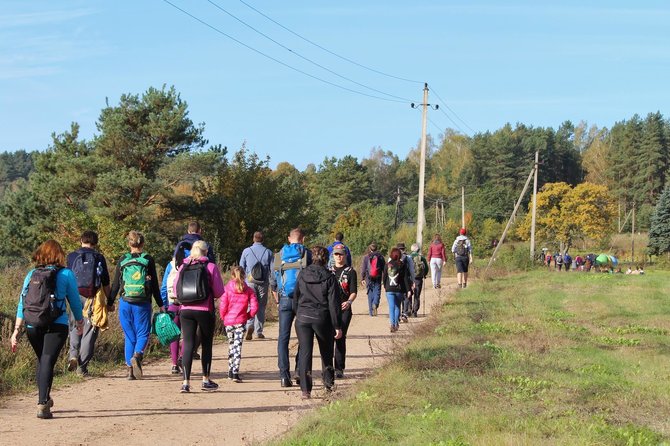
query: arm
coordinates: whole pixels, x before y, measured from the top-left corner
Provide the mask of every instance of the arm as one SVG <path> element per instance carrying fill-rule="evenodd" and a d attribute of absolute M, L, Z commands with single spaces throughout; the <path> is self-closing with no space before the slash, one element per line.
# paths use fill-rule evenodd
<path fill-rule="evenodd" d="M 100 275 L 102 289 L 108 302 L 111 295 L 110 278 L 108 267 L 104 256 L 100 255 L 100 260 L 102 271 L 101 277 Z M 114 306 L 108 304 L 107 311 L 114 311 Z"/>
<path fill-rule="evenodd" d="M 160 292 L 163 303 L 166 308 L 169 304 L 167 286 L 168 277 L 172 269 L 172 262 L 169 262 L 165 268 L 163 278 L 161 283 Z"/>
<path fill-rule="evenodd" d="M 239 265 L 241 267 L 244 269 L 245 273 L 247 272 L 247 263 L 246 259 L 249 248 L 245 248 L 242 253 L 240 258 Z"/>
<path fill-rule="evenodd" d="M 208 270 L 210 274 L 210 284 L 212 291 L 214 299 L 219 299 L 225 292 L 225 287 L 223 283 L 223 279 L 217 265 L 210 262 L 208 265 Z"/>
<path fill-rule="evenodd" d="M 339 285 L 336 280 L 335 275 L 328 277 L 327 288 L 327 298 L 331 322 L 336 331 L 341 330 L 342 324 L 342 315 L 341 304 L 338 297 L 338 291 Z"/>
<path fill-rule="evenodd" d="M 355 300 L 357 296 L 357 275 L 356 271 L 352 268 L 348 275 L 349 290 L 349 294 L 348 299 L 341 303 L 341 308 L 343 311 L 351 307 L 352 304 Z"/>
<path fill-rule="evenodd" d="M 350 250 L 347 245 L 346 247 L 345 245 L 346 252 L 347 264 L 349 266 L 353 266 L 352 262 L 352 258 Z"/>
<path fill-rule="evenodd" d="M 152 296 L 156 304 L 159 308 L 163 309 L 167 306 L 164 306 L 163 301 L 160 294 L 160 289 L 159 280 L 154 259 L 150 256 L 147 256 L 149 260 L 148 267 L 148 272 L 151 278 L 151 284 L 150 282 L 151 292 Z"/>
<path fill-rule="evenodd" d="M 445 261 L 446 263 L 447 258 L 445 246 L 442 243 L 441 250 L 441 257 L 444 263 Z"/>
<path fill-rule="evenodd" d="M 370 259 L 370 255 L 368 254 L 363 257 L 361 265 L 361 280 L 364 286 L 368 275 Z"/>
<path fill-rule="evenodd" d="M 224 293 L 220 299 L 219 308 L 219 312 L 221 320 L 223 321 L 226 314 L 227 314 L 229 305 L 229 299 L 228 295 L 225 291 Z"/>
<path fill-rule="evenodd" d="M 32 274 L 32 269 L 26 276 L 23 283 L 22 290 L 19 297 L 19 301 L 17 307 L 15 326 L 14 330 L 11 336 L 11 347 L 12 351 L 15 351 L 18 343 L 18 339 L 21 329 L 23 325 L 23 299 L 27 292 L 29 282 Z"/>
<path fill-rule="evenodd" d="M 298 278 L 294 292 L 292 298 L 292 308 L 294 313 L 297 314 L 298 303 L 301 295 L 301 290 L 300 292 L 301 284 L 303 279 L 303 275 L 299 275 Z"/>
<path fill-rule="evenodd" d="M 251 287 L 247 288 L 247 294 L 249 301 L 249 315 L 248 319 L 250 319 L 254 317 L 257 313 L 258 309 L 258 301 L 255 293 Z"/>
<path fill-rule="evenodd" d="M 111 291 L 110 295 L 108 295 L 107 300 L 107 305 L 110 306 L 114 305 L 114 300 L 115 302 L 116 297 L 120 291 L 121 285 L 121 271 L 120 264 L 123 258 L 123 255 L 117 263 L 117 266 L 115 270 L 114 277 L 112 284 Z"/>
<path fill-rule="evenodd" d="M 77 322 L 83 321 L 83 309 L 77 285 L 77 282 L 73 272 L 68 269 L 64 269 L 59 272 L 60 279 L 66 281 L 65 284 L 66 297 L 72 313 Z"/>

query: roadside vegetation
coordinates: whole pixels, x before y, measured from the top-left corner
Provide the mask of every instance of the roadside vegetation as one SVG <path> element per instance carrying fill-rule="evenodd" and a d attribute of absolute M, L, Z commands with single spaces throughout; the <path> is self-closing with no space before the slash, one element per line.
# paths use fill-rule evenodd
<path fill-rule="evenodd" d="M 449 297 L 406 345 L 397 344 L 392 360 L 372 378 L 358 385 L 348 397 L 330 403 L 302 421 L 289 436 L 276 443 L 284 445 L 352 445 L 365 444 L 488 445 L 493 444 L 562 445 L 587 444 L 610 445 L 647 445 L 670 444 L 670 361 L 670 300 L 670 273 L 657 271 L 641 276 L 536 271 L 472 283 L 469 288 Z"/>

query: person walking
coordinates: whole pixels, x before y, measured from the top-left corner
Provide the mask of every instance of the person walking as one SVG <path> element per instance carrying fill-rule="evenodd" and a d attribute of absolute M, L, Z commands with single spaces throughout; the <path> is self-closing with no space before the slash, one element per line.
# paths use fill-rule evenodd
<path fill-rule="evenodd" d="M 69 352 L 68 371 L 75 371 L 82 376 L 89 376 L 88 365 L 94 354 L 96 341 L 101 329 L 93 323 L 94 299 L 101 288 L 106 302 L 111 293 L 110 278 L 105 257 L 96 250 L 98 243 L 98 235 L 95 231 L 83 231 L 80 239 L 81 247 L 67 256 L 67 266 L 74 274 L 77 282 L 82 308 L 88 307 L 85 316 L 84 330 L 82 335 L 77 334 L 77 328 L 74 316 L 70 311 L 69 323 L 70 327 L 69 336 L 70 347 Z M 113 304 L 105 309 L 110 312 L 114 310 Z"/>
<path fill-rule="evenodd" d="M 253 320 L 259 307 L 255 291 L 245 283 L 245 269 L 241 266 L 231 268 L 231 280 L 226 284 L 224 293 L 219 304 L 220 317 L 223 322 L 229 346 L 229 362 L 228 379 L 238 383 L 242 382 L 239 373 L 241 360 L 242 346 L 244 335 L 248 321 Z"/>
<path fill-rule="evenodd" d="M 427 259 L 430 265 L 432 284 L 434 289 L 441 288 L 441 277 L 442 267 L 446 261 L 446 256 L 445 247 L 442 241 L 440 233 L 435 233 L 429 248 Z"/>
<path fill-rule="evenodd" d="M 202 376 L 201 391 L 213 391 L 218 389 L 219 385 L 210 379 L 215 321 L 214 315 L 215 299 L 219 299 L 224 293 L 223 280 L 216 264 L 209 261 L 208 256 L 208 244 L 201 239 L 193 243 L 189 255 L 178 269 L 174 284 L 174 291 L 181 305 L 180 313 L 183 341 L 183 380 L 180 393 L 189 393 L 191 389 L 190 380 L 195 343 L 196 333 L 199 329 L 202 352 L 201 356 Z"/>
<path fill-rule="evenodd" d="M 377 251 L 377 245 L 373 241 L 368 248 L 368 252 L 363 258 L 361 266 L 361 284 L 367 288 L 368 307 L 370 316 L 376 316 L 380 302 L 381 296 L 382 273 L 384 268 L 385 262 L 383 255 Z"/>
<path fill-rule="evenodd" d="M 346 257 L 345 261 L 347 266 L 352 266 L 352 259 L 350 251 L 348 247 L 343 243 L 344 235 L 342 232 L 337 232 L 335 235 L 335 241 L 330 245 L 327 248 L 329 255 L 328 266 L 331 270 L 334 263 L 334 260 L 332 256 L 333 249 L 336 245 L 340 245 L 344 246 L 346 253 Z"/>
<path fill-rule="evenodd" d="M 467 282 L 469 265 L 472 261 L 472 247 L 465 228 L 460 228 L 459 234 L 453 242 L 451 252 L 454 253 L 457 272 L 457 278 L 458 288 L 467 288 Z"/>
<path fill-rule="evenodd" d="M 415 269 L 413 259 L 406 254 L 406 248 L 404 243 L 400 242 L 395 246 L 400 250 L 401 254 L 400 260 L 407 266 L 406 270 L 409 276 L 410 285 L 407 289 L 407 292 L 402 296 L 400 321 L 404 323 L 408 323 L 408 313 L 412 295 L 415 273 Z"/>
<path fill-rule="evenodd" d="M 310 398 L 313 385 L 312 376 L 313 344 L 316 337 L 320 353 L 322 365 L 322 380 L 326 391 L 331 391 L 334 385 L 335 378 L 333 364 L 334 339 L 339 340 L 342 335 L 342 306 L 336 278 L 327 268 L 329 257 L 327 249 L 320 246 L 316 246 L 311 249 L 313 263 L 305 268 L 299 276 L 293 300 L 293 307 L 296 314 L 296 330 L 300 344 L 298 366 L 302 396 L 303 400 Z"/>
<path fill-rule="evenodd" d="M 272 271 L 274 257 L 272 251 L 263 245 L 264 236 L 262 232 L 256 231 L 253 235 L 253 244 L 243 250 L 239 264 L 245 270 L 246 283 L 254 291 L 258 305 L 258 311 L 255 316 L 247 321 L 246 332 L 246 340 L 251 340 L 255 330 L 257 339 L 265 339 L 263 331 L 268 297 L 270 271 Z"/>
<path fill-rule="evenodd" d="M 123 255 L 118 261 L 109 299 L 108 306 L 113 305 L 117 295 L 120 295 L 119 312 L 119 319 L 124 335 L 124 352 L 127 369 L 127 380 L 141 379 L 143 375 L 142 366 L 144 350 L 148 342 L 151 328 L 152 308 L 151 302 L 152 296 L 161 312 L 167 311 L 160 296 L 159 282 L 154 259 L 143 251 L 145 242 L 144 235 L 140 232 L 133 230 L 126 236 L 130 252 Z"/>
<path fill-rule="evenodd" d="M 275 302 L 278 307 L 279 330 L 277 351 L 278 355 L 278 364 L 281 387 L 291 387 L 292 383 L 289 368 L 289 345 L 291 330 L 295 316 L 295 310 L 293 306 L 293 295 L 296 288 L 299 275 L 311 262 L 311 252 L 307 250 L 303 244 L 304 240 L 304 231 L 300 228 L 294 228 L 289 232 L 288 241 L 275 256 L 273 264 L 273 273 L 270 278 L 270 285 Z M 298 359 L 300 347 L 296 356 L 296 372 L 298 368 Z"/>
<path fill-rule="evenodd" d="M 400 311 L 400 306 L 405 296 L 411 292 L 412 281 L 407 263 L 401 260 L 401 251 L 397 246 L 391 249 L 388 260 L 383 271 L 383 282 L 389 306 L 390 332 L 393 333 L 397 331 L 399 327 Z"/>
<path fill-rule="evenodd" d="M 409 301 L 407 308 L 403 308 L 403 312 L 417 318 L 420 305 L 420 300 L 424 281 L 428 273 L 428 264 L 426 258 L 421 253 L 418 244 L 414 243 L 411 247 L 411 251 L 410 256 L 414 266 L 414 276 L 411 303 L 411 308 Z"/>
<path fill-rule="evenodd" d="M 342 336 L 335 340 L 334 365 L 335 369 L 335 377 L 339 379 L 344 377 L 344 373 L 346 360 L 346 338 L 349 326 L 353 317 L 352 305 L 356 298 L 357 294 L 357 275 L 355 270 L 351 267 L 346 265 L 346 251 L 343 245 L 336 245 L 333 249 L 333 255 L 335 262 L 333 272 L 336 278 L 340 288 L 339 296 L 341 301 L 342 323 L 341 327 L 342 331 Z"/>
<path fill-rule="evenodd" d="M 68 336 L 68 318 L 66 306 L 66 299 L 74 316 L 76 332 L 80 337 L 83 333 L 84 325 L 81 302 L 76 279 L 71 270 L 65 268 L 65 254 L 61 246 L 54 240 L 47 240 L 36 249 L 32 257 L 35 268 L 29 271 L 24 280 L 17 307 L 15 326 L 10 342 L 12 351 L 16 351 L 21 328 L 25 325 L 28 339 L 35 353 L 37 361 L 36 378 L 38 389 L 37 417 L 43 419 L 54 418 L 51 412 L 54 402 L 50 395 L 53 379 L 55 365 Z"/>
<path fill-rule="evenodd" d="M 174 289 L 174 282 L 177 271 L 176 260 L 174 256 L 165 268 L 160 290 L 163 305 L 167 306 L 168 312 L 173 314 L 173 322 L 181 329 L 181 323 L 180 316 L 181 304 L 177 299 Z M 171 374 L 178 375 L 182 373 L 182 362 L 181 335 L 180 338 L 170 343 L 171 370 Z"/>

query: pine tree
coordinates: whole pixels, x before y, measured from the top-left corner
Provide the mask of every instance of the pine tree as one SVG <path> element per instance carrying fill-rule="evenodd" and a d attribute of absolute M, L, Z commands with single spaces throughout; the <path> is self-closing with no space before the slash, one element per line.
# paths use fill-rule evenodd
<path fill-rule="evenodd" d="M 657 203 L 654 213 L 651 218 L 650 226 L 648 247 L 651 253 L 659 255 L 670 251 L 670 186 L 666 185 Z"/>

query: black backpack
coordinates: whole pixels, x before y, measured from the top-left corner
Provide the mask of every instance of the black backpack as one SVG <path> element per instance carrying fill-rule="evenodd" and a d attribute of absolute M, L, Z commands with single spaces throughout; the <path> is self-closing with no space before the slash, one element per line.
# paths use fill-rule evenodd
<path fill-rule="evenodd" d="M 38 267 L 33 270 L 28 285 L 27 291 L 23 299 L 23 316 L 26 324 L 36 327 L 44 327 L 48 326 L 64 312 L 57 301 L 63 301 L 56 298 L 56 278 L 58 271 L 62 268 L 56 268 Z"/>
<path fill-rule="evenodd" d="M 100 271 L 98 270 L 99 264 L 97 255 L 93 252 L 79 251 L 72 264 L 71 269 L 76 277 L 78 289 L 80 295 L 89 298 L 94 296 L 101 284 Z"/>
<path fill-rule="evenodd" d="M 467 247 L 465 238 L 460 240 L 459 239 L 456 245 L 456 255 L 461 257 L 466 256 L 467 256 Z"/>
<path fill-rule="evenodd" d="M 195 263 L 185 263 L 181 268 L 177 285 L 177 301 L 181 304 L 190 304 L 200 302 L 208 298 L 209 286 L 209 275 L 207 269 L 207 263 L 193 262 Z"/>
<path fill-rule="evenodd" d="M 255 284 L 264 284 L 268 280 L 266 270 L 263 266 L 261 262 L 251 249 L 252 255 L 258 260 L 252 268 L 248 277 L 248 281 Z M 264 253 L 262 257 L 266 254 Z"/>

